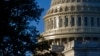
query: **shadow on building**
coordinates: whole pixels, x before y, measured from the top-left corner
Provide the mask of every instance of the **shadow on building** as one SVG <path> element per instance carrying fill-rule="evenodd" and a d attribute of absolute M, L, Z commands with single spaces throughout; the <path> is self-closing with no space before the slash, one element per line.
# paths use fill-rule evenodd
<path fill-rule="evenodd" d="M 83 40 L 78 40 L 74 41 L 74 47 L 73 48 L 74 52 L 74 56 L 100 56 L 100 42 L 98 38 L 86 38 Z"/>

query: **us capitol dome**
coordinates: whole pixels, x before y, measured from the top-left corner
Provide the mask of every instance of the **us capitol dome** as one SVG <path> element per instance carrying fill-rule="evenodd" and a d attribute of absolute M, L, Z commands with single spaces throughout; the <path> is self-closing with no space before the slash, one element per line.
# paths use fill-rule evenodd
<path fill-rule="evenodd" d="M 64 54 L 64 56 L 100 56 L 100 0 L 52 0 L 51 2 L 51 6 L 44 17 L 45 25 L 45 30 L 42 34 L 45 40 L 45 42 L 46 40 L 51 47 L 51 50 L 55 52 L 59 52 Z"/>

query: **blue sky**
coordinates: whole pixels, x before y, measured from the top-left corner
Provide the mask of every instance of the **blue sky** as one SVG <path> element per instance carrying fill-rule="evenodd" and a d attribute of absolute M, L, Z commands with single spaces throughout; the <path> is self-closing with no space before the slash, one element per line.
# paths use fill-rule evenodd
<path fill-rule="evenodd" d="M 38 23 L 37 28 L 40 32 L 41 34 L 44 30 L 44 23 L 43 18 L 45 15 L 47 10 L 49 9 L 51 0 L 35 0 L 37 1 L 39 6 L 45 9 L 44 10 L 42 13 L 42 16 L 41 14 L 39 25 Z"/>

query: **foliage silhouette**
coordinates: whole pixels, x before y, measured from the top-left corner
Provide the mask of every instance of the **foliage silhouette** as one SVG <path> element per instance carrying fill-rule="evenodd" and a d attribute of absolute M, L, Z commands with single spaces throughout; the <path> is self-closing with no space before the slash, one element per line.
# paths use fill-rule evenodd
<path fill-rule="evenodd" d="M 58 56 L 58 54 L 57 53 L 50 50 L 48 50 L 52 48 L 51 47 L 48 41 L 46 41 L 44 37 L 41 35 L 38 37 L 38 43 L 36 45 L 36 52 L 34 56 Z M 40 40 L 40 41 L 39 42 L 39 40 Z"/>
<path fill-rule="evenodd" d="M 0 52 L 5 56 L 24 56 L 24 53 L 28 50 L 34 53 L 35 53 L 35 48 L 34 43 L 35 45 L 36 38 L 39 34 L 35 26 L 29 26 L 30 22 L 33 21 L 37 22 L 39 21 L 39 17 L 40 17 L 43 10 L 43 8 L 41 8 L 38 6 L 36 1 L 34 0 L 0 0 L 0 20 L 1 18 L 0 23 Z"/>

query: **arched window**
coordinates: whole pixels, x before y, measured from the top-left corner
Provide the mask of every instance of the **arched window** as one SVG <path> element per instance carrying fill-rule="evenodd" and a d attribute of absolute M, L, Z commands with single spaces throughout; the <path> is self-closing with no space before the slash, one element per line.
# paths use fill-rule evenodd
<path fill-rule="evenodd" d="M 64 9 L 60 8 L 59 12 L 62 12 L 63 10 Z"/>
<path fill-rule="evenodd" d="M 77 24 L 79 26 L 81 26 L 81 17 L 78 17 Z"/>
<path fill-rule="evenodd" d="M 91 26 L 94 26 L 94 19 L 95 18 L 91 17 Z"/>
<path fill-rule="evenodd" d="M 62 27 L 62 23 L 63 21 L 60 15 L 59 20 L 59 27 Z"/>
<path fill-rule="evenodd" d="M 75 7 L 73 6 L 71 6 L 71 11 L 75 10 Z"/>
<path fill-rule="evenodd" d="M 71 23 L 70 21 L 71 26 L 74 26 L 75 22 L 74 17 L 71 17 Z"/>
<path fill-rule="evenodd" d="M 69 17 L 65 16 L 65 21 L 64 19 L 65 22 L 64 23 L 65 27 L 68 26 L 68 18 Z"/>
<path fill-rule="evenodd" d="M 66 5 L 65 10 L 65 11 L 69 11 L 67 10 L 69 9 Z"/>
<path fill-rule="evenodd" d="M 86 16 L 84 19 L 84 25 L 87 26 L 88 26 L 88 20 Z"/>
<path fill-rule="evenodd" d="M 58 12 L 56 8 L 55 10 L 55 13 Z"/>

